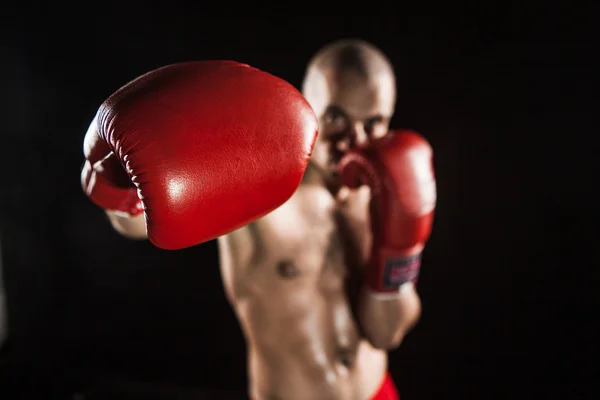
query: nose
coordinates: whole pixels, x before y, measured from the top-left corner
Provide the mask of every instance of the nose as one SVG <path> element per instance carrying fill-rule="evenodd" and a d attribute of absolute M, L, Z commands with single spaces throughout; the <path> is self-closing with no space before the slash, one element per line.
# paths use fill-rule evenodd
<path fill-rule="evenodd" d="M 369 135 L 361 123 L 357 123 L 351 126 L 350 126 L 348 130 L 344 132 L 342 139 L 337 141 L 335 145 L 336 150 L 344 154 L 354 148 L 359 148 L 363 147 L 367 145 L 369 140 Z"/>
<path fill-rule="evenodd" d="M 357 123 L 353 126 L 352 133 L 352 147 L 363 147 L 367 145 L 369 138 L 364 126 L 362 123 Z"/>

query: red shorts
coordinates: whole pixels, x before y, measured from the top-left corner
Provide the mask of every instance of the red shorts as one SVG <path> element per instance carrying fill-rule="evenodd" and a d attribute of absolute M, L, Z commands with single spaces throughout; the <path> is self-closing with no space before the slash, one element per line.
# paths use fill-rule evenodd
<path fill-rule="evenodd" d="M 399 400 L 399 394 L 390 374 L 388 372 L 385 378 L 380 387 L 377 393 L 373 396 L 371 400 Z"/>

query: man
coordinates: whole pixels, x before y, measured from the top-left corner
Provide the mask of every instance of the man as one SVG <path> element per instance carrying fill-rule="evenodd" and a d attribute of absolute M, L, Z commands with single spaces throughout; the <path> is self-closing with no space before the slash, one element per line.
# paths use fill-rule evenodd
<path fill-rule="evenodd" d="M 347 40 L 334 43 L 319 51 L 309 65 L 302 91 L 319 119 L 319 132 L 310 161 L 299 187 L 291 198 L 269 214 L 218 238 L 222 275 L 226 294 L 238 317 L 248 345 L 249 389 L 251 397 L 256 400 L 331 399 L 398 399 L 398 393 L 387 372 L 387 350 L 397 347 L 419 318 L 421 307 L 414 285 L 419 266 L 419 258 L 429 233 L 435 200 L 435 184 L 431 163 L 431 149 L 423 138 L 411 132 L 387 135 L 395 103 L 395 78 L 389 62 L 379 50 L 364 41 Z M 143 218 L 126 216 L 107 210 L 115 229 L 133 237 L 146 237 Z"/>

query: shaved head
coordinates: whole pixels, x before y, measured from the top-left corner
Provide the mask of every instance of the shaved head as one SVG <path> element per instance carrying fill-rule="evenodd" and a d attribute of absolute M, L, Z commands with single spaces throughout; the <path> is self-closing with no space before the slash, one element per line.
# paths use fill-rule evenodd
<path fill-rule="evenodd" d="M 318 114 L 324 101 L 328 100 L 329 95 L 341 86 L 344 88 L 344 84 L 357 84 L 374 87 L 380 86 L 387 91 L 387 95 L 391 108 L 390 113 L 392 113 L 395 102 L 395 76 L 394 71 L 387 57 L 375 46 L 363 40 L 357 39 L 345 39 L 328 44 L 318 51 L 309 62 L 302 88 L 303 93 Z"/>
<path fill-rule="evenodd" d="M 363 40 L 357 39 L 344 39 L 329 44 L 320 49 L 309 62 L 308 72 L 314 69 L 325 71 L 349 72 L 354 73 L 366 79 L 373 77 L 381 73 L 385 73 L 393 76 L 394 74 L 392 66 L 386 56 L 377 48 L 373 45 Z"/>
<path fill-rule="evenodd" d="M 394 112 L 396 97 L 396 82 L 393 68 L 387 57 L 375 46 L 363 40 L 357 39 L 344 39 L 326 45 L 313 56 L 308 65 L 302 87 L 302 92 L 319 119 L 320 132 L 313 153 L 313 162 L 325 170 L 333 167 L 345 152 L 355 146 L 362 145 L 372 139 L 385 135 L 389 128 L 389 122 Z"/>

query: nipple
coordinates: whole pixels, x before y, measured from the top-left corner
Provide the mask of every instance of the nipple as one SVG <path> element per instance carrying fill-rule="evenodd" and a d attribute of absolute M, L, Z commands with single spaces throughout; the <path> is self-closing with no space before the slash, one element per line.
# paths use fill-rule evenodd
<path fill-rule="evenodd" d="M 292 279 L 298 276 L 300 273 L 296 265 L 293 261 L 289 260 L 283 260 L 278 263 L 277 267 L 277 271 L 279 275 L 283 278 L 288 279 Z"/>

